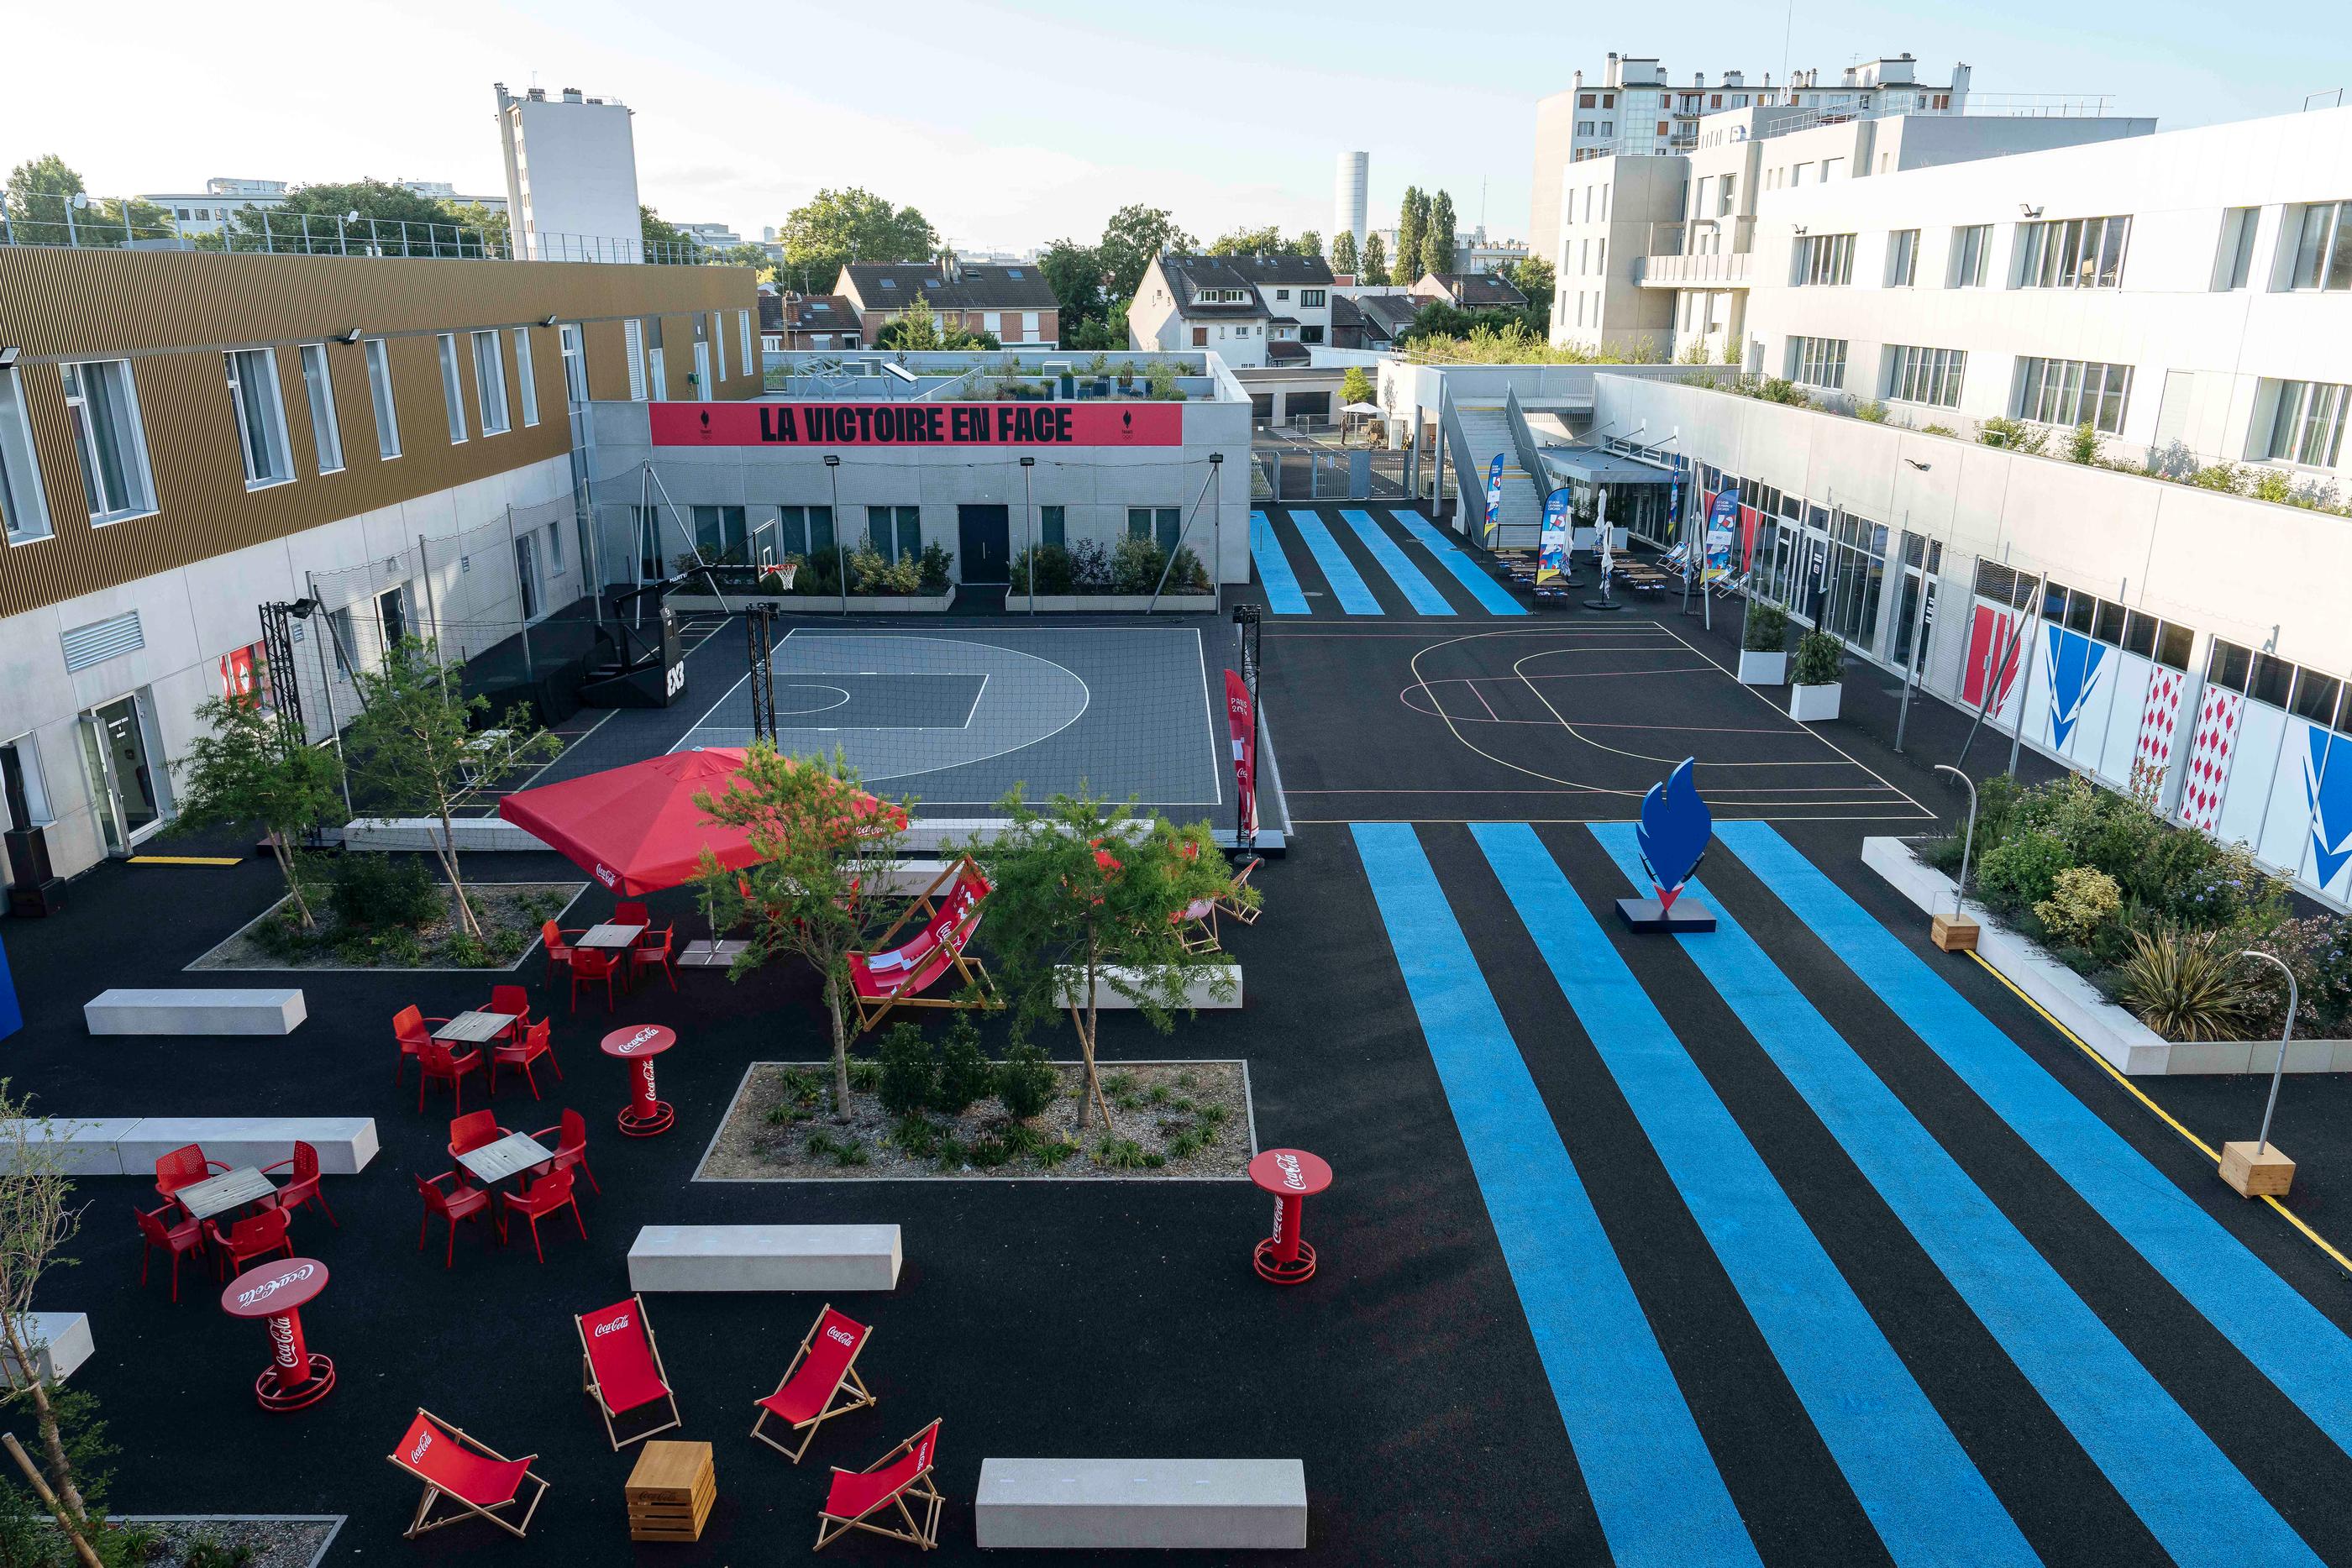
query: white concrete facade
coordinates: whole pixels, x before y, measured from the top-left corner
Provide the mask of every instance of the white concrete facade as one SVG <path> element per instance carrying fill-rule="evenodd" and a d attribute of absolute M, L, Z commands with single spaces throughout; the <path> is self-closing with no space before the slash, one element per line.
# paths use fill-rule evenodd
<path fill-rule="evenodd" d="M 1349 233 L 1360 250 L 1369 227 L 1369 151 L 1349 151 L 1338 153 L 1334 192 L 1333 242 L 1340 232 Z"/>
<path fill-rule="evenodd" d="M 635 262 L 645 259 L 630 110 L 617 101 L 586 98 L 568 88 L 554 100 L 536 88 L 517 99 L 499 83 L 495 89 L 507 181 L 510 233 L 518 258 Z"/>

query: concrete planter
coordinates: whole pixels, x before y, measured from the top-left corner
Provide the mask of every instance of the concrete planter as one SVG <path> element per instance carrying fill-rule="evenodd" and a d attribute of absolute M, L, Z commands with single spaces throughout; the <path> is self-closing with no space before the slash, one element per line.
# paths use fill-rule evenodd
<path fill-rule="evenodd" d="M 1787 651 L 1761 652 L 1744 650 L 1740 651 L 1737 679 L 1743 685 L 1777 686 L 1787 683 Z"/>
<path fill-rule="evenodd" d="M 1790 687 L 1790 716 L 1801 723 L 1820 723 L 1836 720 L 1841 712 L 1842 683 L 1822 685 L 1794 685 Z"/>
<path fill-rule="evenodd" d="M 665 594 L 664 604 L 682 613 L 698 612 L 718 613 L 741 612 L 751 602 L 773 605 L 782 614 L 841 614 L 939 613 L 950 609 L 956 598 L 956 585 L 950 583 L 945 594 L 934 596 L 849 596 L 845 603 L 839 596 L 794 594 L 750 594 L 718 597 L 708 594 Z"/>
<path fill-rule="evenodd" d="M 1078 613 L 1139 613 L 1154 608 L 1150 595 L 1085 594 L 1081 595 L 1037 595 L 1008 593 L 1005 607 L 1008 612 Z M 1219 605 L 1216 594 L 1167 594 L 1160 595 L 1156 605 L 1160 612 L 1172 613 L 1215 612 Z"/>

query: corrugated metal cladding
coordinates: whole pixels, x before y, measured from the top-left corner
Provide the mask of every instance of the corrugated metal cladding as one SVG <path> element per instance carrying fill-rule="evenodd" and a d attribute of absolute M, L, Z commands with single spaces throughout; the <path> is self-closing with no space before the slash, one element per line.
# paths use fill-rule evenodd
<path fill-rule="evenodd" d="M 0 546 L 0 616 L 21 612 L 557 456 L 569 444 L 560 342 L 544 319 L 583 323 L 593 396 L 626 396 L 619 321 L 756 308 L 753 274 L 743 268 L 111 251 L 0 246 L 0 346 L 16 347 L 55 536 L 27 545 Z M 61 360 L 130 359 L 159 507 L 154 514 L 91 528 L 58 368 Z M 227 347 L 273 347 L 297 479 L 247 493 L 222 355 Z M 492 437 L 482 434 L 474 358 L 461 336 L 459 360 L 470 440 L 452 444 L 442 399 L 436 335 L 499 329 L 512 429 Z M 325 344 L 346 468 L 320 476 L 298 347 Z M 402 455 L 380 459 L 363 344 L 336 341 L 352 329 L 386 340 Z M 512 332 L 529 333 L 541 423 L 523 426 Z M 758 394 L 759 371 L 731 362 L 712 396 L 729 400 Z M 687 367 L 665 367 L 675 393 L 686 392 Z"/>
<path fill-rule="evenodd" d="M 64 632 L 61 639 L 68 672 L 79 672 L 120 655 L 142 650 L 145 645 L 140 613 L 136 610 Z"/>

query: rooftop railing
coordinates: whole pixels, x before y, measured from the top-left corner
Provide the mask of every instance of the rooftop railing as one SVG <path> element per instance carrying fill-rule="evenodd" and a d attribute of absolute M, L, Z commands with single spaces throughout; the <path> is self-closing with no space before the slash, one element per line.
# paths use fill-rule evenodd
<path fill-rule="evenodd" d="M 0 204 L 0 246 L 123 250 L 189 250 L 219 253 L 456 259 L 514 259 L 516 254 L 508 235 L 498 229 L 459 224 L 322 215 L 247 206 L 227 224 L 184 225 L 170 209 L 142 201 L 38 194 Z M 693 242 L 647 241 L 641 237 L 537 234 L 527 240 L 527 259 L 636 265 L 709 265 L 719 254 Z"/>
<path fill-rule="evenodd" d="M 1867 89 L 1890 94 L 1885 99 L 1865 103 L 1754 106 L 1758 117 L 1751 127 L 1745 110 L 1711 110 L 1696 120 L 1676 120 L 1669 135 L 1634 135 L 1577 148 L 1577 161 L 1604 157 L 1682 155 L 1697 149 L 1781 136 L 1821 126 L 1914 114 L 1938 119 L 1959 117 L 2019 118 L 2104 118 L 2112 114 L 2112 95 L 1968 94 L 1948 109 L 1927 108 L 1921 100 L 1926 95 L 1902 88 Z M 1845 89 L 1850 96 L 1864 89 Z"/>

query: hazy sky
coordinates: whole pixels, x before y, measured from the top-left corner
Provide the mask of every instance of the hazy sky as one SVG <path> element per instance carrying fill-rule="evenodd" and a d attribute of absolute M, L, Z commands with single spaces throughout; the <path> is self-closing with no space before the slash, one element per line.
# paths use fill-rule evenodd
<path fill-rule="evenodd" d="M 115 2 L 16 8 L 8 54 L 48 67 L 13 71 L 0 104 L 0 162 L 58 152 L 100 193 L 190 190 L 213 174 L 315 182 L 360 176 L 449 180 L 468 193 L 503 189 L 490 84 L 581 89 L 632 106 L 642 196 L 672 221 L 723 221 L 752 237 L 820 186 L 857 183 L 914 205 L 966 249 L 1094 236 L 1110 210 L 1133 200 L 1167 207 L 1202 237 L 1247 224 L 1330 229 L 1333 156 L 1344 147 L 1370 152 L 1375 223 L 1389 224 L 1406 183 L 1450 188 L 1465 228 L 1485 213 L 1491 232 L 1519 235 L 1527 224 L 1533 103 L 1582 68 L 1597 78 L 1608 50 L 1662 57 L 1672 78 L 1816 65 L 1830 74 L 1863 56 L 1909 50 L 1936 82 L 1964 59 L 1982 94 L 2113 95 L 2114 109 L 2177 127 L 2296 110 L 2307 92 L 2352 85 L 2352 15 L 2339 0 L 2278 0 L 2253 27 L 2218 26 L 2210 7 L 2153 0 L 2095 14 L 2037 0 L 1798 1 L 1795 9 L 1711 0 L 1623 8 L 1622 21 L 1596 28 L 1590 7 L 1213 0 L 1113 8 L 1098 0 L 806 5 L 727 0 L 630 6 L 602 0 L 378 0 L 214 5 Z"/>

